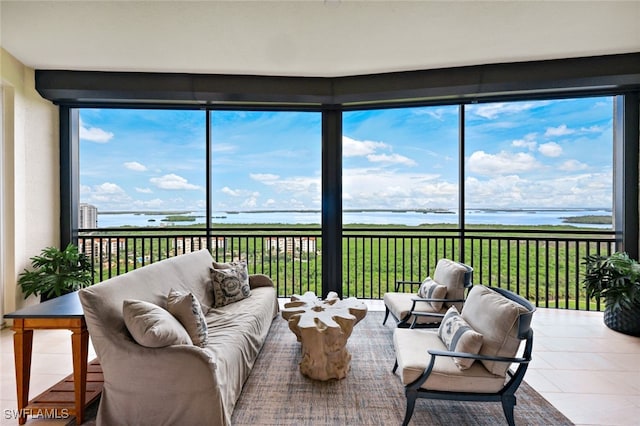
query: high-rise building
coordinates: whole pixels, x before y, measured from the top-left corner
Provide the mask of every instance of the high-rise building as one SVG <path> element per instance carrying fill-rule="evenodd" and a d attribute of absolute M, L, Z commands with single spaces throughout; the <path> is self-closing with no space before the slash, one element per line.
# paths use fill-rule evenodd
<path fill-rule="evenodd" d="M 94 229 L 98 227 L 97 214 L 98 212 L 97 207 L 86 203 L 80 203 L 79 210 L 79 229 Z"/>

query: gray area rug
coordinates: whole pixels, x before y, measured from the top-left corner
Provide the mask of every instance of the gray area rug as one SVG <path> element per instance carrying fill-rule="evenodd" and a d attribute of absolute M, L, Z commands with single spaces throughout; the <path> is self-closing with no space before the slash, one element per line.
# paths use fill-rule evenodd
<path fill-rule="evenodd" d="M 382 326 L 383 312 L 369 312 L 363 321 L 357 324 L 346 346 L 352 356 L 350 372 L 345 379 L 322 382 L 311 380 L 301 375 L 298 368 L 301 354 L 300 345 L 284 320 L 280 317 L 275 319 L 263 348 L 245 385 L 242 394 L 235 407 L 232 419 L 232 425 L 400 425 L 404 416 L 406 400 L 399 377 L 391 372 L 395 358 L 392 340 L 393 327 L 391 319 L 386 326 Z M 496 403 L 437 401 L 418 399 L 411 424 L 416 425 L 493 425 L 506 424 L 501 405 Z M 523 382 L 516 394 L 515 420 L 517 425 L 573 425 L 569 420 L 527 384 Z"/>

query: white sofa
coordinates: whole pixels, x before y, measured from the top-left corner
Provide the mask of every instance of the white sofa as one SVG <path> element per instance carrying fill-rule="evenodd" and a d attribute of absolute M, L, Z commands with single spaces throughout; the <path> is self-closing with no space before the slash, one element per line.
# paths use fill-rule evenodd
<path fill-rule="evenodd" d="M 214 305 L 211 272 L 213 259 L 207 249 L 154 263 L 81 290 L 79 294 L 91 339 L 104 373 L 104 387 L 97 416 L 97 425 L 229 425 L 233 409 L 267 335 L 272 321 L 278 312 L 277 293 L 269 277 L 262 275 L 249 275 L 251 296 L 219 308 L 208 308 Z M 166 309 L 167 296 L 171 289 L 192 293 L 203 307 L 207 326 L 207 344 L 203 347 L 190 344 L 177 344 L 156 348 L 142 346 L 135 341 L 125 323 L 123 315 L 123 302 L 130 299 L 152 303 Z"/>

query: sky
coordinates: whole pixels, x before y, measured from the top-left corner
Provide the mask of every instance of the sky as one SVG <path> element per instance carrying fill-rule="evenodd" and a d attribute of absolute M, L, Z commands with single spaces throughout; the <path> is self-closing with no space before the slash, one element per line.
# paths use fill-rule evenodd
<path fill-rule="evenodd" d="M 465 200 L 467 208 L 612 208 L 612 133 L 613 99 L 609 97 L 465 105 Z M 205 110 L 80 109 L 80 200 L 98 207 L 98 211 L 192 211 L 205 209 L 206 181 Z M 459 106 L 436 106 L 343 112 L 343 209 L 451 209 L 457 207 L 460 183 L 459 160 Z M 321 114 L 316 112 L 213 111 L 211 139 L 213 211 L 280 210 L 284 209 L 317 210 L 321 209 Z"/>

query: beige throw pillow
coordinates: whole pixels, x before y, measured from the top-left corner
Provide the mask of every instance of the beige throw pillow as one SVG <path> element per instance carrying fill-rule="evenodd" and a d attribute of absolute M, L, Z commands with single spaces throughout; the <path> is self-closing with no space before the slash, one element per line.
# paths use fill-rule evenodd
<path fill-rule="evenodd" d="M 433 280 L 428 276 L 422 283 L 419 289 L 418 293 L 418 297 L 422 298 L 433 299 L 444 299 L 447 295 L 447 287 L 439 284 Z M 430 303 L 433 308 L 436 312 L 441 310 L 444 302 L 432 301 L 428 303 Z"/>
<path fill-rule="evenodd" d="M 449 351 L 460 352 L 464 352 L 474 354 L 478 354 L 481 348 L 483 340 L 483 336 L 472 329 L 460 315 L 454 305 L 446 313 L 438 330 L 438 335 L 443 342 L 447 347 Z M 475 360 L 474 359 L 454 357 L 453 360 L 460 370 L 469 369 Z"/>
<path fill-rule="evenodd" d="M 250 296 L 251 293 L 249 283 L 249 277 L 246 264 L 245 262 L 237 262 L 236 264 L 224 269 L 211 268 L 214 294 L 214 307 L 218 308 L 243 299 Z"/>
<path fill-rule="evenodd" d="M 194 345 L 202 347 L 206 346 L 208 340 L 207 331 L 207 323 L 199 302 L 193 294 L 189 292 L 182 292 L 171 288 L 167 298 L 167 309 L 183 326 L 189 335 Z"/>
<path fill-rule="evenodd" d="M 155 348 L 183 344 L 192 344 L 191 338 L 185 329 L 177 319 L 166 310 L 154 304 L 144 301 L 127 299 L 123 301 L 123 317 L 126 326 L 135 341 L 139 344 L 146 347 Z"/>

